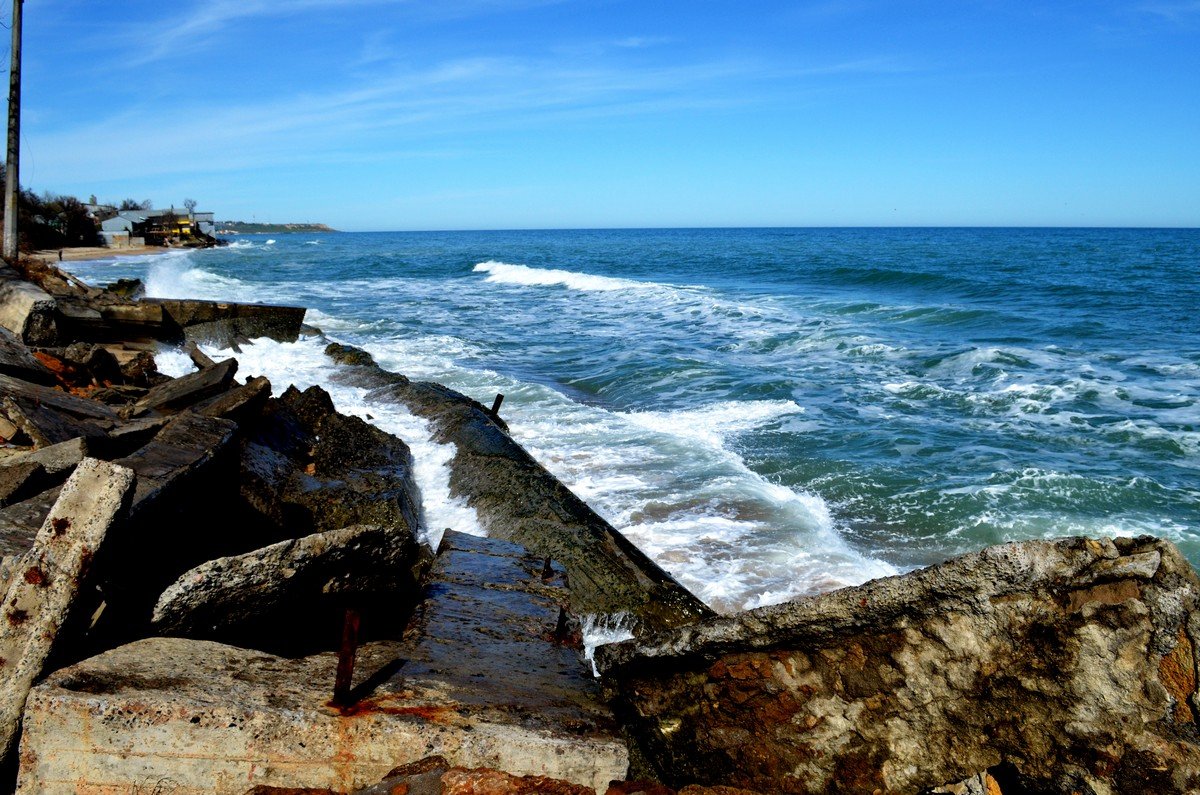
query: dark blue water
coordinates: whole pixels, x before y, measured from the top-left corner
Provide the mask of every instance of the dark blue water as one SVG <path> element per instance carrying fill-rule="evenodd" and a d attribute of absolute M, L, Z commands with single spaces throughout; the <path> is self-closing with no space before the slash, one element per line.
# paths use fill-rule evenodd
<path fill-rule="evenodd" d="M 331 337 L 366 346 L 390 368 L 443 381 L 484 400 L 501 391 L 514 433 L 541 459 L 666 566 L 718 607 L 758 604 L 930 562 L 1002 540 L 1070 535 L 1158 534 L 1177 541 L 1194 562 L 1200 561 L 1200 242 L 1199 230 L 887 229 L 781 229 L 435 233 L 244 237 L 234 248 L 78 269 L 88 279 L 147 273 L 155 292 L 304 303 Z M 244 355 L 274 380 L 319 380 L 326 366 L 314 341 Z M 359 405 L 346 393 L 340 401 L 382 421 L 407 422 L 395 408 Z"/>

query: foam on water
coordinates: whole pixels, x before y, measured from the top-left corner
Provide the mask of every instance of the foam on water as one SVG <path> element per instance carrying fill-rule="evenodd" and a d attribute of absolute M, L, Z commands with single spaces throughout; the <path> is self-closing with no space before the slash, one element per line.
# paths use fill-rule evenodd
<path fill-rule="evenodd" d="M 671 289 L 664 285 L 554 269 L 541 269 L 518 264 L 511 264 L 493 261 L 476 264 L 473 271 L 490 274 L 485 281 L 492 283 L 527 286 L 561 286 L 580 291 L 660 290 Z"/>
<path fill-rule="evenodd" d="M 455 454 L 455 445 L 434 442 L 427 420 L 412 414 L 399 405 L 368 400 L 364 389 L 340 384 L 333 378 L 336 366 L 323 354 L 324 341 L 304 339 L 292 344 L 281 343 L 262 337 L 242 348 L 240 353 L 229 350 L 208 351 L 213 358 L 236 357 L 239 362 L 239 377 L 265 376 L 271 381 L 273 393 L 277 395 L 291 384 L 302 390 L 317 384 L 327 390 L 339 412 L 362 418 L 405 441 L 413 454 L 414 478 L 422 495 L 422 521 L 419 530 L 420 539 L 436 550 L 445 529 L 477 535 L 485 535 L 476 514 L 464 501 L 450 496 L 449 464 Z M 156 355 L 156 361 L 163 372 L 176 377 L 195 370 L 186 354 L 167 348 Z"/>

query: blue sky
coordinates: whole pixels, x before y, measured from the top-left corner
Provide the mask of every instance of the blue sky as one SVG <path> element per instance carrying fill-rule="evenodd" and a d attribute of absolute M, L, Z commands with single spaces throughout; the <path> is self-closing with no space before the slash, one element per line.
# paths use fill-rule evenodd
<path fill-rule="evenodd" d="M 151 198 L 161 207 L 192 197 L 222 218 L 324 222 L 349 230 L 686 226 L 965 225 L 1200 225 L 1200 0 L 875 2 L 868 0 L 797 2 L 626 2 L 619 0 L 234 0 L 100 3 L 90 0 L 31 0 L 25 4 L 23 185 L 106 200 Z"/>

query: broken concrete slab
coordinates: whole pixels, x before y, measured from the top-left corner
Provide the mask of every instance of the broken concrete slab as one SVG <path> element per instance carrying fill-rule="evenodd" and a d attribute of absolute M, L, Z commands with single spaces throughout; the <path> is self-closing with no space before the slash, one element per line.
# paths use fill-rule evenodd
<path fill-rule="evenodd" d="M 31 354 L 29 350 L 13 332 L 0 325 L 0 373 L 23 380 L 48 386 L 52 386 L 56 383 L 53 374 Z"/>
<path fill-rule="evenodd" d="M 0 326 L 11 332 L 23 342 L 32 345 L 54 345 L 58 336 L 55 314 L 56 306 L 55 299 L 39 287 L 26 280 L 8 265 L 0 264 Z"/>
<path fill-rule="evenodd" d="M 26 460 L 15 463 L 7 463 L 0 467 L 0 507 L 4 507 L 13 503 L 22 501 L 43 491 L 53 485 L 49 480 L 45 468 L 37 463 Z"/>
<path fill-rule="evenodd" d="M 197 412 L 206 416 L 226 418 L 242 424 L 251 422 L 261 414 L 271 394 L 271 385 L 267 377 L 257 376 L 247 380 L 244 385 L 234 387 L 224 393 L 200 402 L 194 407 Z"/>
<path fill-rule="evenodd" d="M 553 476 L 507 433 L 505 424 L 480 403 L 438 384 L 418 382 L 381 370 L 367 354 L 344 345 L 331 345 L 326 351 L 345 366 L 338 379 L 372 389 L 369 399 L 399 402 L 415 414 L 431 420 L 437 441 L 455 445 L 456 453 L 451 465 L 451 494 L 467 498 L 490 536 L 514 541 L 541 555 L 562 561 L 570 572 L 572 607 L 578 615 L 626 615 L 634 630 L 649 632 L 690 623 L 715 613 L 686 589 Z"/>
<path fill-rule="evenodd" d="M 156 305 L 162 308 L 165 322 L 175 326 L 180 338 L 198 342 L 214 342 L 225 348 L 238 338 L 268 337 L 283 342 L 294 342 L 298 337 L 306 309 L 301 307 L 176 299 L 146 298 L 141 303 L 147 305 Z"/>
<path fill-rule="evenodd" d="M 21 460 L 34 462 L 40 464 L 49 475 L 69 474 L 90 452 L 90 444 L 88 439 L 80 437 L 38 449 L 24 454 Z"/>
<path fill-rule="evenodd" d="M 101 403 L 72 395 L 62 390 L 30 383 L 0 373 L 0 394 L 31 401 L 39 405 L 44 405 L 75 417 L 93 421 L 102 426 L 110 426 L 119 422 L 119 417 L 113 409 Z"/>
<path fill-rule="evenodd" d="M 136 416 L 152 410 L 169 412 L 192 405 L 202 400 L 227 391 L 231 386 L 239 364 L 236 359 L 230 358 L 210 367 L 178 377 L 150 389 L 146 395 L 134 404 L 131 414 Z"/>
<path fill-rule="evenodd" d="M 361 646 L 352 706 L 339 708 L 329 705 L 337 658 L 331 653 L 288 659 L 205 641 L 161 637 L 138 641 L 50 675 L 32 692 L 26 714 L 18 792 L 65 793 L 87 788 L 128 790 L 133 783 L 169 779 L 176 793 L 243 793 L 252 786 L 321 787 L 343 792 L 375 784 L 398 765 L 438 753 L 459 767 L 491 767 L 519 776 L 543 776 L 601 789 L 627 772 L 628 754 L 589 670 L 574 648 L 554 642 L 561 606 L 544 589 L 561 587 L 562 569 L 552 566 L 549 584 L 538 573 L 522 581 L 514 572 L 545 568 L 533 557 L 504 543 L 442 563 L 430 580 L 424 610 L 402 642 L 380 641 Z M 498 568 L 508 573 L 491 583 L 484 572 Z M 503 563 L 510 551 L 521 559 L 509 567 Z M 470 575 L 471 563 L 479 564 L 479 577 Z"/>
<path fill-rule="evenodd" d="M 204 353 L 198 345 L 193 341 L 189 341 L 184 345 L 184 350 L 188 355 L 193 364 L 199 369 L 205 369 L 213 366 L 217 363 Z"/>
<path fill-rule="evenodd" d="M 322 603 L 334 600 L 343 605 L 350 597 L 366 602 L 382 600 L 396 601 L 405 598 L 411 601 L 416 592 L 418 552 L 416 541 L 408 530 L 359 525 L 285 541 L 248 553 L 208 561 L 182 575 L 162 593 L 155 607 L 152 622 L 157 633 L 231 641 L 239 634 L 252 643 L 258 627 L 312 621 Z"/>
<path fill-rule="evenodd" d="M 81 587 L 87 579 L 93 560 L 113 524 L 125 514 L 135 477 L 131 470 L 95 459 L 85 459 L 65 485 L 36 538 L 32 552 L 26 559 L 27 569 L 11 581 L 1 608 L 5 620 L 0 622 L 0 757 L 6 757 L 15 740 L 26 696 L 33 681 L 42 674 L 42 667 Z"/>
<path fill-rule="evenodd" d="M 795 793 L 857 792 L 912 793 L 988 772 L 1023 792 L 1153 792 L 1168 795 L 1200 791 L 1200 736 L 1197 732 L 1197 643 L 1200 639 L 1200 580 L 1173 544 L 1146 537 L 1138 539 L 1034 541 L 997 546 L 919 571 L 666 632 L 654 637 L 599 648 L 595 657 L 627 726 L 665 783 L 696 781 Z"/>
<path fill-rule="evenodd" d="M 235 423 L 218 418 L 205 417 L 187 411 L 170 420 L 148 444 L 116 462 L 135 471 L 139 478 L 131 510 L 136 513 L 162 498 L 164 494 L 178 488 L 202 470 L 228 447 L 238 429 Z"/>
<path fill-rule="evenodd" d="M 36 536 L 60 493 L 60 488 L 51 488 L 41 493 L 16 503 L 0 508 L 0 554 L 8 555 L 23 554 L 32 548 Z"/>
<path fill-rule="evenodd" d="M 404 442 L 360 419 L 336 414 L 327 393 L 316 386 L 302 393 L 292 388 L 271 402 L 242 446 L 240 479 L 242 499 L 280 528 L 289 528 L 293 534 L 307 534 L 361 523 L 405 528 L 416 534 L 420 501 L 412 471 L 412 454 Z"/>
<path fill-rule="evenodd" d="M 102 425 L 94 421 L 79 418 L 35 399 L 4 394 L 0 399 L 0 414 L 20 432 L 13 438 L 24 439 L 38 447 L 48 447 L 78 438 L 95 439 L 103 437 L 111 423 L 106 422 Z"/>

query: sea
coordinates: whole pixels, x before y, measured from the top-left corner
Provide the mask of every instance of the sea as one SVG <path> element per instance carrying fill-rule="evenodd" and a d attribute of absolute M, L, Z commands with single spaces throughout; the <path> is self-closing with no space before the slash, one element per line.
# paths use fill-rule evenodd
<path fill-rule="evenodd" d="M 1200 565 L 1200 229 L 811 229 L 807 228 L 445 232 L 241 235 L 225 248 L 70 264 L 71 271 L 95 284 L 137 276 L 154 296 L 301 304 L 325 335 L 287 344 L 259 339 L 235 355 L 242 375 L 266 375 L 277 393 L 289 386 L 325 385 L 341 411 L 366 418 L 410 444 L 423 500 L 423 534 L 433 543 L 445 528 L 483 533 L 473 509 L 449 492 L 447 466 L 455 451 L 432 440 L 426 421 L 331 379 L 335 367 L 322 353 L 330 339 L 365 348 L 387 369 L 447 385 L 489 405 L 498 393 L 512 434 L 543 464 L 682 583 L 720 612 L 752 608 L 900 573 L 1000 542 L 1070 536 L 1165 536 Z M 163 350 L 159 367 L 176 375 L 192 369 L 180 351 Z"/>

